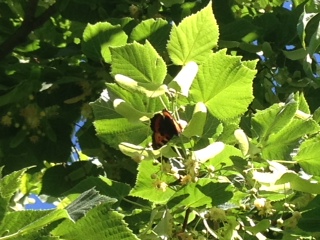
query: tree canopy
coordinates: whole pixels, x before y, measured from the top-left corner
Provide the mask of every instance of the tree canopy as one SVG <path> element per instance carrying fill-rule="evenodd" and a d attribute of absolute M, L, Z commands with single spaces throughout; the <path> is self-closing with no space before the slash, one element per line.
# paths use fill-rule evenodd
<path fill-rule="evenodd" d="M 319 72 L 318 55 L 320 42 L 319 5 L 317 1 L 209 0 L 112 0 L 105 1 L 57 0 L 46 1 L 42 0 L 17 1 L 0 0 L 0 171 L 0 239 L 268 239 L 319 239 L 320 169 L 318 153 L 320 148 Z M 23 210 L 32 193 L 58 205 L 55 210 L 33 211 Z"/>

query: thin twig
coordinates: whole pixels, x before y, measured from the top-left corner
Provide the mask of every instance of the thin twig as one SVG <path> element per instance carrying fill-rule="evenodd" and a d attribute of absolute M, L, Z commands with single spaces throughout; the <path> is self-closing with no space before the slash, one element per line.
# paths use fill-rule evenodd
<path fill-rule="evenodd" d="M 189 208 L 187 208 L 185 214 L 185 216 L 182 228 L 182 232 L 186 232 L 185 231 L 187 227 L 189 216 L 191 212 L 191 209 Z"/>

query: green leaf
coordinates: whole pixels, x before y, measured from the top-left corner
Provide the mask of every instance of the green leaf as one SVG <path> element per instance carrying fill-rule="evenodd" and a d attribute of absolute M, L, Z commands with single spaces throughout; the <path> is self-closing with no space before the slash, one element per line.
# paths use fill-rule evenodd
<path fill-rule="evenodd" d="M 148 135 L 151 131 L 149 126 L 147 126 L 140 122 L 135 122 L 133 123 L 124 118 L 116 118 L 114 119 L 98 120 L 94 122 L 95 130 L 96 128 L 97 135 L 100 139 L 114 148 L 118 148 L 118 146 L 121 142 L 125 142 L 129 139 L 132 144 L 138 144 L 145 140 Z"/>
<path fill-rule="evenodd" d="M 35 232 L 48 225 L 58 220 L 63 219 L 70 219 L 66 209 L 57 209 L 52 211 L 20 211 L 9 213 L 6 215 L 0 227 L 0 232 L 3 239 L 7 238 L 11 238 Z M 9 232 L 11 235 L 4 236 L 2 235 Z"/>
<path fill-rule="evenodd" d="M 318 135 L 317 137 L 309 139 L 305 141 L 300 145 L 298 154 L 294 157 L 294 160 L 298 162 L 305 172 L 312 175 L 320 175 L 320 167 L 319 154 L 320 142 L 320 138 Z"/>
<path fill-rule="evenodd" d="M 77 161 L 79 162 L 74 162 L 70 165 L 66 165 L 58 164 L 54 166 L 47 169 L 44 173 L 42 179 L 42 186 L 41 193 L 53 196 L 58 197 L 65 192 L 71 189 L 88 176 L 96 176 L 99 174 L 99 170 L 96 165 L 91 162 L 93 161 Z"/>
<path fill-rule="evenodd" d="M 320 221 L 320 217 L 319 210 L 320 212 L 320 207 L 316 207 L 309 210 L 305 211 L 301 214 L 301 218 L 298 223 L 298 227 L 305 231 L 312 232 L 319 232 L 319 227 L 317 223 Z"/>
<path fill-rule="evenodd" d="M 139 144 L 146 139 L 148 135 L 151 131 L 150 127 L 146 125 L 139 121 L 133 122 L 128 121 L 128 119 L 124 118 L 119 114 L 115 111 L 109 100 L 105 101 L 106 96 L 102 95 L 102 97 L 90 105 L 94 108 L 93 109 L 96 120 L 94 124 L 98 137 L 103 141 L 109 144 L 112 148 L 117 148 L 120 143 L 130 140 L 132 144 Z M 139 109 L 141 111 L 147 110 L 145 105 L 143 105 L 143 98 L 140 98 L 139 95 L 134 95 L 130 94 L 126 91 L 121 97 L 127 98 L 128 102 L 136 104 L 135 109 Z M 156 107 L 152 103 L 156 101 L 150 100 L 151 104 L 147 107 Z M 157 108 L 161 109 L 161 105 Z"/>
<path fill-rule="evenodd" d="M 90 58 L 97 61 L 104 59 L 105 62 L 110 63 L 111 61 L 111 56 L 109 47 L 113 47 L 125 45 L 127 41 L 127 36 L 124 32 L 119 25 L 115 26 L 107 22 L 100 22 L 93 25 L 88 24 L 83 34 L 83 38 L 82 49 L 85 54 Z"/>
<path fill-rule="evenodd" d="M 286 159 L 290 157 L 289 155 L 292 151 L 298 144 L 301 138 L 305 136 L 305 134 L 312 134 L 318 132 L 320 129 L 319 125 L 311 119 L 303 120 L 305 119 L 293 119 L 290 124 L 283 128 L 278 132 L 271 135 L 268 140 L 265 144 L 262 149 L 262 153 L 264 157 L 268 159 Z"/>
<path fill-rule="evenodd" d="M 244 167 L 247 162 L 242 159 L 242 155 L 241 151 L 233 146 L 227 145 L 225 145 L 223 151 L 221 152 L 213 158 L 206 162 L 205 163 L 206 166 L 213 166 L 215 169 L 220 170 L 224 168 L 224 167 L 227 168 L 236 165 L 236 161 L 240 160 L 239 161 L 241 165 L 242 164 L 244 165 L 239 167 Z M 221 172 L 222 175 L 225 172 Z"/>
<path fill-rule="evenodd" d="M 153 228 L 153 231 L 159 236 L 164 237 L 168 237 L 172 236 L 174 224 L 173 223 L 173 217 L 169 210 L 165 210 L 161 219 L 157 225 Z"/>
<path fill-rule="evenodd" d="M 237 117 L 247 111 L 247 108 L 253 98 L 252 87 L 252 82 L 256 71 L 251 68 L 257 63 L 255 62 L 248 63 L 240 61 L 240 57 L 230 56 L 226 54 L 226 50 L 222 50 L 220 51 L 209 55 L 205 61 L 200 65 L 198 74 L 191 87 L 190 92 L 190 98 L 195 102 L 204 102 L 211 114 L 221 120 L 229 119 Z"/>
<path fill-rule="evenodd" d="M 320 121 L 320 107 L 318 107 L 314 112 L 312 118 L 313 116 L 313 118 L 318 124 Z"/>
<path fill-rule="evenodd" d="M 5 198 L 8 200 L 10 199 L 19 188 L 20 186 L 23 174 L 29 169 L 27 168 L 25 168 L 18 171 L 15 171 L 10 174 L 5 176 L 1 178 L 0 183 L 0 193 L 1 197 Z"/>
<path fill-rule="evenodd" d="M 194 208 L 202 206 L 210 207 L 215 206 L 226 203 L 230 199 L 232 198 L 232 193 L 229 188 L 230 184 L 228 183 L 218 183 L 211 179 L 201 178 L 195 183 L 190 183 L 184 187 L 175 194 L 170 201 L 168 205 L 172 207 L 178 208 L 180 207 L 187 208 L 191 207 Z"/>
<path fill-rule="evenodd" d="M 297 108 L 311 117 L 310 114 L 310 109 L 307 101 L 303 93 L 304 92 L 300 93 L 297 92 L 295 95 L 295 98 L 298 98 L 299 107 Z"/>
<path fill-rule="evenodd" d="M 76 221 L 85 216 L 87 212 L 96 206 L 101 204 L 107 202 L 110 206 L 116 202 L 117 202 L 117 199 L 113 198 L 111 198 L 101 195 L 97 191 L 92 188 L 82 193 L 81 194 L 78 198 L 69 205 L 66 208 L 70 217 L 73 221 Z"/>
<path fill-rule="evenodd" d="M 284 55 L 289 59 L 292 60 L 299 60 L 303 59 L 307 56 L 307 52 L 304 48 L 300 48 L 300 49 L 288 51 L 285 51 L 283 50 Z"/>
<path fill-rule="evenodd" d="M 136 41 L 144 44 L 144 40 L 148 40 L 152 45 L 158 52 L 160 54 L 162 54 L 165 50 L 171 28 L 171 23 L 170 25 L 167 21 L 160 18 L 155 18 L 157 19 L 148 19 L 143 21 L 134 28 L 131 33 L 130 38 L 131 40 Z"/>
<path fill-rule="evenodd" d="M 123 215 L 115 211 L 110 210 L 109 204 L 102 204 L 97 207 L 89 211 L 87 215 L 79 220 L 75 223 L 68 221 L 63 222 L 56 228 L 51 232 L 52 235 L 63 239 L 76 239 L 80 240 L 93 239 L 105 239 L 116 240 L 120 239 L 129 240 L 134 240 L 138 239 L 127 226 L 127 225 L 123 220 Z"/>
<path fill-rule="evenodd" d="M 310 40 L 310 42 L 308 48 L 308 52 L 310 55 L 311 57 L 314 53 L 318 53 L 318 51 L 317 50 L 320 44 L 320 23 L 319 23 L 316 30 L 313 34 Z"/>
<path fill-rule="evenodd" d="M 276 184 L 281 184 L 290 183 L 290 188 L 294 190 L 308 193 L 315 194 L 320 194 L 320 183 L 318 182 L 310 182 L 310 180 L 307 180 L 299 176 L 295 173 L 291 171 L 282 175 L 280 179 L 277 182 L 276 180 Z"/>
<path fill-rule="evenodd" d="M 153 161 L 147 160 L 143 161 L 139 164 L 137 180 L 135 186 L 130 193 L 131 196 L 139 197 L 150 201 L 157 204 L 162 204 L 166 203 L 175 192 L 175 191 L 168 187 L 167 185 L 177 180 L 172 176 L 162 173 L 161 169 L 161 164 L 155 165 L 154 166 Z"/>
<path fill-rule="evenodd" d="M 209 196 L 212 200 L 211 202 L 212 206 L 217 206 L 222 205 L 226 203 L 231 199 L 233 195 L 232 191 L 232 187 L 230 183 L 222 182 L 215 182 L 210 179 L 206 179 L 204 178 L 197 182 L 198 183 L 197 187 L 201 192 L 207 196 Z"/>
<path fill-rule="evenodd" d="M 317 15 L 317 11 L 318 11 L 316 6 L 312 6 L 313 4 L 311 1 L 310 3 L 305 5 L 304 7 L 304 11 L 301 15 L 299 21 L 297 25 L 297 31 L 302 43 L 303 48 L 306 48 L 306 44 L 305 40 L 306 36 L 306 31 L 308 23 Z"/>
<path fill-rule="evenodd" d="M 112 60 L 112 75 L 121 74 L 129 77 L 138 82 L 145 83 L 153 83 L 161 85 L 165 79 L 166 73 L 166 66 L 164 61 L 148 41 L 143 45 L 135 42 L 124 46 L 123 47 L 111 48 Z"/>
<path fill-rule="evenodd" d="M 5 176 L 0 179 L 0 221 L 2 221 L 3 217 L 4 217 L 11 199 L 13 196 L 18 190 L 22 181 L 22 178 L 25 173 L 28 169 L 29 168 L 25 168 L 18 171 L 15 171 L 10 174 Z M 0 171 L 2 172 L 3 168 L 1 168 Z"/>
<path fill-rule="evenodd" d="M 110 90 L 110 94 L 116 95 L 112 98 L 119 98 L 132 105 L 132 107 L 141 112 L 148 112 L 147 117 L 151 112 L 153 116 L 153 113 L 162 110 L 164 107 L 169 105 L 169 101 L 167 95 L 162 95 L 161 98 L 152 98 L 147 96 L 147 94 L 139 92 L 138 91 L 133 93 L 124 89 L 118 85 L 114 84 L 107 84 L 108 90 Z M 110 109 L 110 103 L 106 104 L 100 101 L 98 102 L 100 111 L 104 110 L 105 113 L 114 115 L 113 105 Z M 151 85 L 156 86 L 151 83 L 137 83 L 141 86 L 149 85 L 148 89 Z M 162 85 L 157 85 L 159 93 L 162 93 L 163 90 Z M 149 91 L 150 95 L 152 93 Z M 153 93 L 156 94 L 158 93 Z M 106 114 L 105 115 L 107 118 Z"/>
<path fill-rule="evenodd" d="M 200 63 L 209 55 L 212 49 L 217 46 L 218 39 L 219 33 L 217 24 L 212 11 L 211 1 L 205 8 L 195 14 L 185 18 L 181 22 L 178 26 L 173 25 L 170 36 L 170 39 L 167 46 L 169 55 L 174 64 L 179 65 L 184 65 L 190 61 L 194 61 Z"/>
<path fill-rule="evenodd" d="M 283 103 L 279 104 L 275 104 L 267 109 L 261 111 L 257 111 L 252 120 L 252 124 L 253 132 L 258 135 L 262 146 L 266 140 L 267 141 L 270 135 L 277 133 L 287 125 L 291 122 L 298 108 L 298 103 L 292 99 L 293 100 L 284 105 Z"/>

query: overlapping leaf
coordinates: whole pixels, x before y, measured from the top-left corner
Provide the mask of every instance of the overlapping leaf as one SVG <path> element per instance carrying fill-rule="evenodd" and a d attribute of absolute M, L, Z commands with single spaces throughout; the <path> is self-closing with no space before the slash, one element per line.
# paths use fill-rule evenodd
<path fill-rule="evenodd" d="M 147 83 L 162 84 L 166 75 L 166 66 L 163 60 L 148 41 L 143 45 L 136 43 L 129 44 L 125 46 L 111 49 L 112 59 L 112 75 L 121 74 L 127 76 L 138 82 Z"/>
<path fill-rule="evenodd" d="M 124 45 L 127 41 L 127 36 L 124 32 L 119 25 L 115 26 L 107 22 L 100 22 L 93 25 L 89 24 L 84 31 L 83 36 L 84 41 L 82 45 L 82 49 L 87 56 L 95 60 L 105 59 L 103 61 L 110 63 L 111 61 L 111 56 L 109 46 L 114 46 L 112 47 Z"/>

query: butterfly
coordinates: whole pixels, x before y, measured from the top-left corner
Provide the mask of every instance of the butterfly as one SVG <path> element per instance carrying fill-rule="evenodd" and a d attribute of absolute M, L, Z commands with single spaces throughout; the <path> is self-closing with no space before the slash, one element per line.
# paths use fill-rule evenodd
<path fill-rule="evenodd" d="M 172 137 L 176 135 L 177 136 L 182 132 L 182 128 L 180 124 L 174 119 L 170 112 L 165 109 L 161 112 L 163 113 L 158 113 L 154 115 L 151 119 L 151 128 L 153 132 L 152 139 L 152 145 L 153 149 L 158 149 L 160 148 L 168 142 Z"/>

